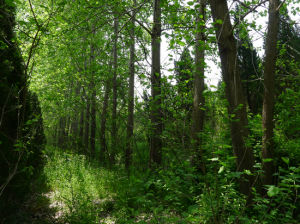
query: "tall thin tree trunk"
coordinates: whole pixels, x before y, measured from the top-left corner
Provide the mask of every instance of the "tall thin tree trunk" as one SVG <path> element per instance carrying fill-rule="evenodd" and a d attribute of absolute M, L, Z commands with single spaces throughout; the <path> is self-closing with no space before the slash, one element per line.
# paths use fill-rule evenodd
<path fill-rule="evenodd" d="M 195 48 L 195 69 L 194 78 L 193 101 L 193 123 L 192 130 L 193 146 L 196 159 L 194 162 L 198 169 L 205 173 L 205 167 L 203 159 L 203 154 L 201 145 L 203 144 L 203 138 L 202 134 L 203 130 L 205 113 L 205 98 L 203 94 L 205 86 L 204 83 L 204 75 L 205 63 L 204 59 L 205 55 L 205 32 L 204 34 L 205 14 L 206 0 L 199 0 L 200 7 L 198 8 L 199 12 L 196 22 L 197 26 L 196 34 L 195 39 L 196 39 Z"/>
<path fill-rule="evenodd" d="M 94 40 L 92 37 L 91 50 L 90 60 L 91 78 L 91 89 L 92 93 L 91 98 L 91 135 L 90 139 L 91 149 L 91 156 L 94 157 L 96 152 L 95 147 L 96 128 L 96 97 L 95 78 L 95 57 L 94 53 L 95 49 L 93 41 L 95 41 Z M 95 34 L 95 30 L 93 26 L 92 28 L 93 38 Z"/>
<path fill-rule="evenodd" d="M 266 185 L 271 185 L 275 183 L 273 175 L 275 171 L 273 149 L 274 146 L 273 141 L 274 132 L 273 134 L 274 123 L 273 118 L 274 111 L 275 81 L 275 71 L 277 52 L 277 39 L 279 27 L 279 0 L 269 0 L 269 19 L 267 35 L 266 40 L 266 46 L 264 66 L 264 96 L 263 105 L 262 120 L 263 132 L 262 153 L 263 165 L 264 174 L 262 183 Z M 272 159 L 272 161 L 266 161 L 266 159 Z"/>
<path fill-rule="evenodd" d="M 80 117 L 78 115 L 79 110 L 79 106 L 77 102 L 74 106 L 74 110 L 75 112 L 72 117 L 73 117 L 71 125 L 71 129 L 72 145 L 74 149 L 78 147 L 78 143 L 79 135 L 78 131 L 79 125 L 79 121 Z M 80 85 L 78 81 L 76 86 L 77 86 L 75 90 L 75 97 L 77 97 L 78 99 L 80 92 Z"/>
<path fill-rule="evenodd" d="M 65 142 L 67 147 L 70 148 L 71 146 L 71 144 L 70 144 L 72 140 L 71 133 L 71 117 L 69 114 L 66 119 L 66 129 L 65 136 L 66 134 L 65 139 L 66 139 Z"/>
<path fill-rule="evenodd" d="M 117 47 L 118 41 L 118 28 L 119 24 L 117 14 L 116 14 L 114 18 L 114 37 L 113 56 L 113 97 L 112 102 L 113 100 L 112 113 L 112 135 L 111 142 L 112 140 L 111 149 L 111 153 L 110 160 L 111 164 L 114 164 L 115 160 L 115 155 L 117 144 L 117 126 L 116 121 L 117 123 L 117 79 L 118 61 L 118 57 L 117 53 L 118 49 Z"/>
<path fill-rule="evenodd" d="M 131 27 L 132 25 L 130 32 L 131 39 L 130 48 L 130 56 L 129 71 L 130 75 L 129 80 L 128 101 L 128 110 L 127 131 L 127 140 L 125 156 L 125 166 L 128 171 L 131 164 L 132 156 L 132 141 L 134 125 L 134 86 L 135 70 L 134 66 L 135 62 L 135 14 L 135 10 L 133 10 L 131 20 Z M 136 0 L 134 0 L 133 5 L 134 8 L 136 4 Z"/>
<path fill-rule="evenodd" d="M 84 127 L 85 125 L 84 138 L 84 149 L 87 154 L 89 151 L 89 145 L 90 129 L 90 100 L 89 95 L 86 91 L 86 103 L 85 114 L 85 118 L 84 123 L 85 123 Z"/>
<path fill-rule="evenodd" d="M 245 143 L 247 136 L 248 138 L 246 103 L 243 95 L 241 82 L 237 67 L 237 50 L 236 41 L 233 35 L 233 29 L 230 20 L 228 6 L 226 0 L 210 0 L 211 9 L 216 31 L 216 36 L 218 43 L 219 52 L 221 60 L 223 79 L 226 85 L 225 90 L 226 97 L 228 101 L 228 112 L 230 121 L 232 144 L 236 160 L 237 171 L 242 172 L 245 170 L 253 171 L 254 159 L 253 150 Z M 244 174 L 240 177 L 240 192 L 248 196 L 248 202 L 250 202 L 252 197 L 251 190 L 254 180 L 253 176 Z M 222 21 L 222 24 L 221 24 L 217 21 Z"/>
<path fill-rule="evenodd" d="M 94 157 L 95 155 L 96 149 L 95 149 L 96 131 L 96 91 L 94 81 L 92 87 L 93 88 L 92 90 L 91 107 L 91 140 L 90 138 L 91 144 L 91 156 Z"/>
<path fill-rule="evenodd" d="M 79 139 L 78 150 L 81 150 L 82 148 L 83 139 L 84 135 L 83 137 L 84 133 L 84 108 L 81 108 L 80 116 L 79 131 Z"/>
<path fill-rule="evenodd" d="M 66 126 L 66 119 L 65 117 L 61 117 L 59 123 L 59 129 L 58 142 L 58 146 L 59 148 L 63 148 L 65 146 L 66 136 L 66 130 L 65 132 Z"/>
<path fill-rule="evenodd" d="M 150 161 L 149 161 L 151 168 L 161 164 L 162 158 L 162 140 L 161 138 L 163 126 L 162 123 L 162 107 L 161 88 L 160 53 L 161 31 L 161 0 L 154 0 L 154 4 L 153 25 L 151 42 L 152 54 L 151 77 L 151 93 L 152 97 L 150 105 L 151 115 L 150 114 L 151 119 L 150 142 Z"/>
<path fill-rule="evenodd" d="M 60 131 L 60 120 L 59 123 L 56 124 L 55 131 L 55 147 L 58 147 L 59 145 Z"/>
<path fill-rule="evenodd" d="M 107 79 L 105 87 L 105 92 L 103 102 L 101 117 L 100 132 L 100 143 L 101 147 L 100 154 L 100 162 L 101 160 L 104 164 L 106 162 L 105 160 L 107 156 L 107 148 L 105 132 L 106 132 L 106 120 L 108 105 L 109 95 L 111 86 L 110 84 L 110 80 L 108 77 L 108 81 Z"/>

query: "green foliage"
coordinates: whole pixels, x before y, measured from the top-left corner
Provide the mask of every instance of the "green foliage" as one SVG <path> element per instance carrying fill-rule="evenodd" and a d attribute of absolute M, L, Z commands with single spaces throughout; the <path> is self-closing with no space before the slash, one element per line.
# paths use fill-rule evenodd
<path fill-rule="evenodd" d="M 11 1 L 0 1 L 0 15 L 1 19 L 0 30 L 0 53 L 1 57 L 0 64 L 1 75 L 0 80 L 0 146 L 1 150 L 0 161 L 0 217 L 10 216 L 16 208 L 15 204 L 20 204 L 26 195 L 33 176 L 38 170 L 42 162 L 42 152 L 45 142 L 41 113 L 37 96 L 28 91 L 27 86 L 27 82 L 26 71 L 14 31 L 15 25 L 15 4 Z"/>
<path fill-rule="evenodd" d="M 169 43 L 169 48 L 175 54 L 169 54 L 169 60 L 172 64 L 179 51 L 181 57 L 174 63 L 176 69 L 162 70 L 161 89 L 163 130 L 161 138 L 163 143 L 163 163 L 157 170 L 149 170 L 149 153 L 151 120 L 149 106 L 152 99 L 147 92 L 150 86 L 146 62 L 149 55 L 150 36 L 149 31 L 152 8 L 150 1 L 137 1 L 136 46 L 136 74 L 143 88 L 144 97 L 136 97 L 132 164 L 129 171 L 123 171 L 126 137 L 129 45 L 131 41 L 129 31 L 131 27 L 129 14 L 132 10 L 132 1 L 64 1 L 50 1 L 32 0 L 34 15 L 28 3 L 8 1 L 4 11 L 2 4 L 0 10 L 4 21 L 1 25 L 0 50 L 4 57 L 0 62 L 0 113 L 5 108 L 5 118 L 0 125 L 1 162 L 8 158 L 9 163 L 0 163 L 1 184 L 5 180 L 20 154 L 22 155 L 12 190 L 16 197 L 26 192 L 30 178 L 40 168 L 44 140 L 42 123 L 44 123 L 48 144 L 46 152 L 47 162 L 44 171 L 50 190 L 50 202 L 58 206 L 62 223 L 207 223 L 296 223 L 299 219 L 299 172 L 300 156 L 299 145 L 300 102 L 299 85 L 299 29 L 293 26 L 285 11 L 287 0 L 283 5 L 278 45 L 279 55 L 276 66 L 277 74 L 277 90 L 275 114 L 274 158 L 261 161 L 262 135 L 262 83 L 261 60 L 251 41 L 250 30 L 262 30 L 254 20 L 250 21 L 245 17 L 242 22 L 239 17 L 250 12 L 255 16 L 266 16 L 268 12 L 257 8 L 258 12 L 249 10 L 257 5 L 257 1 L 244 1 L 238 10 L 231 10 L 230 15 L 235 15 L 235 34 L 238 50 L 238 66 L 247 100 L 249 138 L 244 141 L 255 151 L 255 170 L 238 172 L 231 144 L 230 122 L 236 119 L 234 114 L 229 116 L 226 108 L 228 103 L 224 98 L 224 83 L 220 82 L 216 91 L 204 90 L 206 104 L 200 108 L 206 111 L 205 127 L 200 139 L 206 171 L 200 174 L 191 164 L 195 154 L 191 149 L 191 126 L 194 52 L 190 50 L 194 44 L 195 22 L 199 5 L 196 1 L 161 1 L 163 32 Z M 117 142 L 112 142 L 111 136 L 112 120 L 112 93 L 108 94 L 106 116 L 100 116 L 105 104 L 105 89 L 111 90 L 112 66 L 112 41 L 115 36 L 111 24 L 115 12 L 118 12 L 120 27 L 118 46 L 117 109 Z M 96 106 L 96 156 L 91 158 L 89 149 L 91 112 L 88 108 L 93 90 L 97 90 L 94 98 Z M 253 175 L 256 180 L 253 190 L 254 197 L 251 206 L 247 207 L 245 197 L 239 193 L 238 181 L 247 175 Z M 275 175 L 277 180 L 275 185 L 261 186 L 262 163 L 273 160 L 277 168 Z M 216 55 L 214 30 L 208 21 L 203 32 L 207 42 L 205 55 Z M 26 65 L 32 51 L 34 60 L 30 60 L 25 72 L 13 30 L 14 19 L 5 15 L 14 13 L 17 4 L 17 35 Z M 106 126 L 104 133 L 107 148 L 101 148 L 99 131 L 104 119 Z M 98 164 L 108 164 L 113 154 L 116 158 L 116 164 L 108 169 Z M 28 84 L 31 92 L 36 93 L 41 102 L 42 116 L 35 96 L 27 91 Z M 18 126 L 19 114 L 24 115 L 23 126 Z M 106 160 L 98 161 L 100 152 Z M 223 20 L 216 20 L 216 24 L 223 25 Z M 82 136 L 87 133 L 87 143 Z M 37 42 L 31 42 L 36 34 Z M 25 79 L 26 72 L 30 82 Z M 20 132 L 22 137 L 15 138 Z M 142 87 L 138 87 L 137 96 Z M 48 145 L 57 145 L 57 149 Z M 0 209 L 4 211 L 4 202 Z M 243 106 L 239 105 L 235 112 Z M 209 17 L 210 11 L 205 10 Z"/>
<path fill-rule="evenodd" d="M 47 148 L 48 161 L 44 169 L 45 176 L 47 177 L 49 185 L 53 193 L 52 202 L 60 204 L 59 208 L 64 214 L 62 218 L 68 222 L 73 223 L 98 223 L 101 218 L 106 217 L 112 208 L 114 202 L 112 201 L 113 191 L 110 191 L 109 186 L 109 181 L 111 181 L 115 178 L 114 173 L 106 170 L 94 163 L 88 162 L 85 156 L 60 151 L 50 147 Z"/>

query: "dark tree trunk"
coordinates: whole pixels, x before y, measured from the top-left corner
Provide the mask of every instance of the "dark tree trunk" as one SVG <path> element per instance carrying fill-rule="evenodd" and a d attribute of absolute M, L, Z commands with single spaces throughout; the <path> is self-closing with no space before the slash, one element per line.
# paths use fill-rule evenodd
<path fill-rule="evenodd" d="M 112 140 L 111 149 L 110 163 L 113 164 L 115 163 L 115 155 L 117 144 L 117 83 L 118 57 L 117 53 L 118 49 L 117 50 L 118 38 L 118 28 L 119 24 L 117 15 L 115 15 L 114 20 L 114 37 L 113 56 L 113 95 L 112 104 L 113 102 L 112 109 L 112 135 L 111 142 Z"/>
<path fill-rule="evenodd" d="M 96 148 L 95 150 L 96 124 L 96 96 L 95 77 L 95 57 L 94 53 L 95 49 L 93 41 L 95 40 L 92 37 L 91 50 L 90 60 L 91 80 L 91 89 L 92 93 L 91 98 L 91 134 L 90 138 L 91 152 L 91 156 L 93 157 L 95 156 Z M 95 30 L 93 26 L 92 28 L 93 36 L 95 35 Z"/>
<path fill-rule="evenodd" d="M 80 116 L 79 131 L 79 139 L 78 150 L 81 150 L 83 143 L 82 145 L 83 141 L 84 127 L 84 110 L 85 109 L 81 108 Z"/>
<path fill-rule="evenodd" d="M 67 116 L 66 120 L 66 124 L 65 139 L 65 146 L 68 146 L 66 147 L 70 148 L 70 143 L 72 142 L 71 131 L 71 119 L 70 115 L 68 116 Z"/>
<path fill-rule="evenodd" d="M 266 185 L 271 185 L 275 183 L 273 175 L 275 171 L 273 149 L 274 146 L 273 141 L 274 132 L 273 134 L 274 123 L 273 119 L 274 107 L 275 85 L 275 72 L 277 52 L 277 39 L 279 27 L 279 0 L 269 0 L 269 19 L 267 35 L 266 40 L 266 46 L 264 66 L 264 97 L 263 104 L 262 121 L 263 131 L 262 154 L 262 160 L 271 159 L 273 161 L 263 161 L 263 166 L 264 174 L 262 183 Z"/>
<path fill-rule="evenodd" d="M 151 76 L 151 95 L 152 97 L 150 105 L 150 116 L 151 120 L 150 141 L 150 158 L 149 162 L 151 167 L 154 167 L 161 164 L 162 158 L 162 140 L 161 138 L 163 126 L 162 121 L 162 110 L 161 87 L 160 54 L 161 30 L 161 0 L 154 0 L 153 28 L 151 38 L 152 57 Z"/>
<path fill-rule="evenodd" d="M 84 124 L 85 122 L 84 128 L 85 126 L 84 137 L 84 149 L 87 154 L 89 151 L 89 145 L 90 129 L 90 100 L 89 95 L 86 91 L 86 102 L 85 115 Z"/>
<path fill-rule="evenodd" d="M 196 34 L 195 39 L 196 39 L 195 48 L 195 68 L 194 77 L 193 100 L 193 114 L 192 116 L 193 120 L 192 133 L 193 145 L 195 156 L 193 163 L 195 164 L 198 169 L 205 173 L 205 166 L 203 160 L 203 149 L 201 146 L 203 143 L 203 138 L 202 134 L 203 130 L 205 113 L 205 97 L 203 96 L 203 92 L 205 87 L 204 82 L 204 75 L 205 63 L 204 59 L 205 53 L 205 35 L 204 30 L 205 28 L 203 24 L 205 24 L 205 14 L 206 0 L 199 0 L 200 6 L 198 9 L 199 11 L 196 22 L 197 26 Z"/>
<path fill-rule="evenodd" d="M 66 138 L 66 119 L 65 117 L 61 117 L 59 123 L 59 130 L 58 143 L 58 147 L 63 148 L 65 144 Z"/>
<path fill-rule="evenodd" d="M 105 88 L 105 92 L 103 102 L 101 117 L 100 138 L 100 143 L 101 147 L 100 154 L 100 161 L 104 163 L 105 163 L 107 156 L 107 148 L 105 132 L 106 132 L 106 120 L 108 104 L 110 89 L 111 87 L 109 77 L 108 80 L 106 82 Z"/>
<path fill-rule="evenodd" d="M 57 145 L 57 138 L 58 134 L 57 131 L 58 129 L 56 124 L 53 131 L 53 138 L 51 142 L 54 147 L 58 146 Z"/>
<path fill-rule="evenodd" d="M 74 110 L 75 112 L 72 117 L 73 117 L 71 125 L 71 130 L 72 144 L 74 149 L 78 147 L 78 140 L 79 136 L 78 135 L 79 119 L 80 119 L 78 115 L 79 109 L 79 105 L 76 103 L 74 106 Z M 78 98 L 80 93 L 80 86 L 78 82 L 77 81 L 77 86 L 75 90 L 75 97 Z"/>
<path fill-rule="evenodd" d="M 91 104 L 91 140 L 90 138 L 91 144 L 91 156 L 94 157 L 95 155 L 96 150 L 95 149 L 96 131 L 96 93 L 95 84 L 93 83 L 92 95 Z"/>
<path fill-rule="evenodd" d="M 233 35 L 233 29 L 230 20 L 227 2 L 226 0 L 210 0 L 211 9 L 216 31 L 216 36 L 218 43 L 219 52 L 221 59 L 222 71 L 223 79 L 226 85 L 225 90 L 226 97 L 228 101 L 228 112 L 230 117 L 230 121 L 232 144 L 236 160 L 237 171 L 242 172 L 245 170 L 253 171 L 254 157 L 252 149 L 247 146 L 245 142 L 248 136 L 246 105 L 243 95 L 240 77 L 237 67 L 237 52 L 236 41 Z M 252 195 L 251 190 L 254 180 L 253 176 L 247 175 L 243 175 L 240 179 L 240 192 L 248 196 L 248 203 L 251 199 Z M 217 22 L 222 20 L 222 24 Z"/>
<path fill-rule="evenodd" d="M 134 86 L 135 70 L 134 66 L 135 62 L 135 10 L 133 10 L 132 14 L 131 23 L 132 29 L 131 27 L 130 34 L 131 38 L 130 49 L 130 56 L 129 71 L 130 75 L 129 80 L 128 101 L 128 110 L 127 131 L 127 140 L 125 156 L 125 166 L 128 171 L 131 164 L 132 156 L 132 141 L 134 125 Z M 134 8 L 136 4 L 136 0 L 134 0 L 134 4 L 133 6 Z"/>

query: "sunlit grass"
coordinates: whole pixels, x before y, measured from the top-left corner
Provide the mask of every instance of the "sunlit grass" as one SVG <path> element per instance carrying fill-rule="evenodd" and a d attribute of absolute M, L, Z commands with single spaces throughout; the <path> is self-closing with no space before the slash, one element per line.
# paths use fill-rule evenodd
<path fill-rule="evenodd" d="M 91 162 L 87 160 L 86 156 L 62 151 L 52 148 L 48 148 L 47 152 L 48 156 L 47 163 L 44 169 L 44 172 L 48 180 L 48 184 L 52 192 L 51 197 L 51 201 L 54 205 L 58 206 L 60 211 L 62 211 L 62 217 L 73 223 L 99 223 L 99 220 L 107 215 L 105 210 L 109 209 L 107 205 L 113 196 L 110 185 L 111 181 L 115 178 L 114 172 L 103 168 L 93 161 Z"/>

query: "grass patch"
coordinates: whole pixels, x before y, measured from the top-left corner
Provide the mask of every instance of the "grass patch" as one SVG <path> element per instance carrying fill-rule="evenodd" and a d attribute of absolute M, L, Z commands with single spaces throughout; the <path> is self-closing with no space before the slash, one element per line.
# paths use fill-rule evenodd
<path fill-rule="evenodd" d="M 48 194 L 52 205 L 57 209 L 56 217 L 63 223 L 82 224 L 87 223 L 91 224 L 96 223 L 164 223 L 190 223 L 184 221 L 180 214 L 188 208 L 193 203 L 192 196 L 189 192 L 192 182 L 188 180 L 194 177 L 185 174 L 183 169 L 177 169 L 176 173 L 159 171 L 155 172 L 146 171 L 144 172 L 132 172 L 130 178 L 127 177 L 127 173 L 123 169 L 111 170 L 102 167 L 98 161 L 89 161 L 86 156 L 47 147 L 47 162 L 44 168 L 44 174 L 48 180 L 50 191 Z"/>
<path fill-rule="evenodd" d="M 46 176 L 52 193 L 50 196 L 52 202 L 60 211 L 60 215 L 65 221 L 73 224 L 80 223 L 100 223 L 107 216 L 108 216 L 113 206 L 113 193 L 110 188 L 110 183 L 115 177 L 114 172 L 100 167 L 95 161 L 89 162 L 85 156 L 67 152 L 63 152 L 52 148 L 48 148 L 48 160 L 44 170 Z"/>

